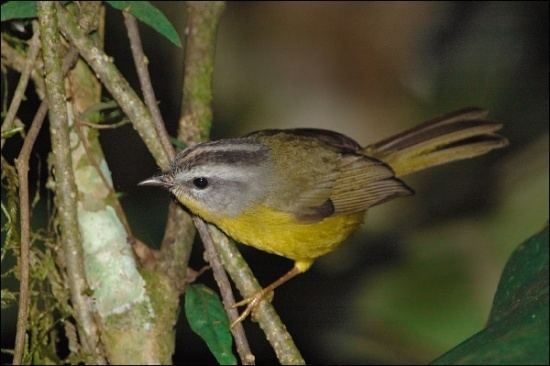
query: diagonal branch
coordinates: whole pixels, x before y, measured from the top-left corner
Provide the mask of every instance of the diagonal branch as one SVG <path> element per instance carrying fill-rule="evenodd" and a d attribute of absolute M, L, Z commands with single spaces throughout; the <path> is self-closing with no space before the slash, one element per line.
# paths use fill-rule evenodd
<path fill-rule="evenodd" d="M 170 142 L 160 110 L 157 103 L 148 70 L 148 60 L 143 51 L 142 44 L 139 33 L 137 21 L 135 17 L 127 11 L 123 11 L 124 18 L 128 33 L 133 57 L 145 102 L 151 114 L 158 136 L 163 147 L 170 160 L 174 159 L 175 152 Z"/>
<path fill-rule="evenodd" d="M 169 164 L 169 159 L 160 142 L 150 113 L 144 104 L 114 64 L 112 58 L 108 56 L 105 52 L 95 45 L 93 41 L 84 33 L 73 16 L 61 6 L 57 6 L 58 11 L 59 27 L 62 33 L 78 50 L 80 54 L 100 79 L 102 83 L 111 94 L 123 111 L 132 122 L 133 126 L 137 131 L 153 156 L 158 166 L 162 169 L 167 169 Z"/>
<path fill-rule="evenodd" d="M 204 244 L 206 257 L 211 266 L 222 297 L 224 306 L 229 317 L 229 323 L 233 324 L 240 315 L 235 307 L 235 301 L 229 280 L 218 256 L 216 249 L 209 232 L 207 224 L 198 217 L 194 216 L 193 220 L 196 227 L 199 232 Z M 252 354 L 241 321 L 231 328 L 231 329 L 242 364 L 247 365 L 253 365 L 256 357 Z"/>
<path fill-rule="evenodd" d="M 16 114 L 23 99 L 34 64 L 40 49 L 39 33 L 37 30 L 31 39 L 27 58 L 26 58 L 23 70 L 14 93 L 14 95 L 2 124 L 1 131 L 3 133 L 11 128 L 15 120 Z M 0 150 L 4 145 L 5 139 L 1 137 Z"/>
<path fill-rule="evenodd" d="M 23 73 L 25 66 L 28 54 L 21 53 L 20 51 L 15 49 L 7 40 L 3 32 L 1 38 L 1 51 L 2 63 L 12 69 L 20 73 Z M 40 99 L 44 99 L 44 81 L 40 70 L 43 68 L 41 57 L 38 57 L 33 66 L 30 76 L 34 83 L 36 92 Z"/>
<path fill-rule="evenodd" d="M 255 309 L 255 317 L 275 352 L 279 361 L 283 364 L 303 364 L 305 363 L 291 336 L 282 322 L 271 303 L 267 301 L 261 301 Z M 244 298 L 250 297 L 256 294 L 262 289 L 252 272 L 236 247 L 234 242 L 230 241 L 226 236 L 213 225 L 209 225 L 209 230 L 215 246 L 224 266 Z"/>

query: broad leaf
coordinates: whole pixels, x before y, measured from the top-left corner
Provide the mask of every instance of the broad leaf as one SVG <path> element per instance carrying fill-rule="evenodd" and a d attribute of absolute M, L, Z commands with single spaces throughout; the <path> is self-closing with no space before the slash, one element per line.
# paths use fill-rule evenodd
<path fill-rule="evenodd" d="M 509 260 L 502 274 L 494 300 L 490 317 L 486 328 L 434 361 L 434 364 L 549 364 L 549 235 L 547 226 L 543 231 L 535 235 L 518 247 Z"/>
<path fill-rule="evenodd" d="M 151 27 L 172 42 L 176 46 L 181 47 L 181 41 L 179 36 L 174 27 L 161 11 L 159 10 L 148 1 L 105 1 L 110 5 L 116 9 L 128 11 L 138 19 Z"/>
<path fill-rule="evenodd" d="M 36 1 L 11 1 L 4 3 L 1 7 L 1 22 L 14 19 L 18 19 L 33 18 L 37 16 L 36 5 Z"/>
<path fill-rule="evenodd" d="M 200 336 L 207 344 L 210 350 L 220 364 L 227 365 L 236 365 L 237 361 L 232 352 L 232 337 L 229 330 L 229 322 L 226 313 L 220 300 L 214 292 L 206 286 L 198 284 L 187 285 L 185 293 L 185 311 L 187 319 L 192 330 Z"/>

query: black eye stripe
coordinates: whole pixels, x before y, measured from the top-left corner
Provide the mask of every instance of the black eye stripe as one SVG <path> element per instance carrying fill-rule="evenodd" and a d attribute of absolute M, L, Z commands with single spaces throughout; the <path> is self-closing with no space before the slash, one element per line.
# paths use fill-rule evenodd
<path fill-rule="evenodd" d="M 208 185 L 208 181 L 206 178 L 202 177 L 197 177 L 199 178 L 195 178 L 193 181 L 194 186 L 200 189 L 203 189 L 207 187 Z"/>

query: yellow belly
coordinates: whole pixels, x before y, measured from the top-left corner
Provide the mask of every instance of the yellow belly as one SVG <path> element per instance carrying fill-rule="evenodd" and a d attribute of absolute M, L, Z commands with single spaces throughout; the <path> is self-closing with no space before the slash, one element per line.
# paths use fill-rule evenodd
<path fill-rule="evenodd" d="M 305 271 L 310 266 L 314 259 L 332 251 L 341 243 L 363 222 L 364 212 L 357 213 L 350 215 L 338 215 L 326 218 L 318 222 L 308 224 L 296 223 L 293 215 L 275 210 L 265 206 L 258 206 L 245 212 L 237 217 L 229 218 L 221 218 L 195 210 L 197 214 L 216 225 L 234 239 L 240 242 L 264 251 L 276 254 L 296 261 L 296 266 Z"/>

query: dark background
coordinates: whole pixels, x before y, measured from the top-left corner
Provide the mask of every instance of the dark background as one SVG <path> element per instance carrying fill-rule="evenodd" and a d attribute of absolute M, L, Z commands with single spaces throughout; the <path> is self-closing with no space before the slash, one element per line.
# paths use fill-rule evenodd
<path fill-rule="evenodd" d="M 484 327 L 501 270 L 511 251 L 522 241 L 541 228 L 548 218 L 548 2 L 438 2 L 340 3 L 228 3 L 219 28 L 215 76 L 213 138 L 232 137 L 263 128 L 312 127 L 332 129 L 346 134 L 365 145 L 443 113 L 468 106 L 488 107 L 491 118 L 504 123 L 503 134 L 510 139 L 510 147 L 479 158 L 433 169 L 405 179 L 417 194 L 372 209 L 362 229 L 336 251 L 318 260 L 310 271 L 277 290 L 273 302 L 308 363 L 426 363 Z M 101 131 L 101 139 L 117 190 L 123 194 L 122 202 L 139 239 L 153 246 L 160 244 L 169 196 L 163 191 L 136 187 L 136 183 L 158 171 L 135 131 L 127 125 L 115 131 Z M 153 80 L 169 132 L 175 136 L 181 98 L 183 52 L 144 25 L 141 30 Z M 106 48 L 124 74 L 138 86 L 120 13 L 107 9 Z M 183 316 L 178 324 L 175 363 L 215 363 L 203 342 L 190 331 Z M 291 261 L 241 246 L 242 252 L 263 285 L 267 284 L 292 267 Z M 257 325 L 248 320 L 244 323 L 259 364 L 277 361 Z M 185 27 L 184 5 L 179 2 L 155 2 L 183 36 Z M 42 133 L 33 161 L 32 181 L 41 165 L 43 183 L 49 143 L 47 133 Z M 13 347 L 14 309 L 2 313 L 2 348 Z M 10 160 L 17 154 L 22 143 L 16 138 L 9 140 L 4 153 Z M 199 269 L 203 264 L 201 243 L 195 244 L 190 265 Z M 30 96 L 20 117 L 28 123 L 36 106 Z M 37 225 L 46 221 L 39 206 L 34 220 Z M 210 272 L 198 279 L 214 288 Z"/>

